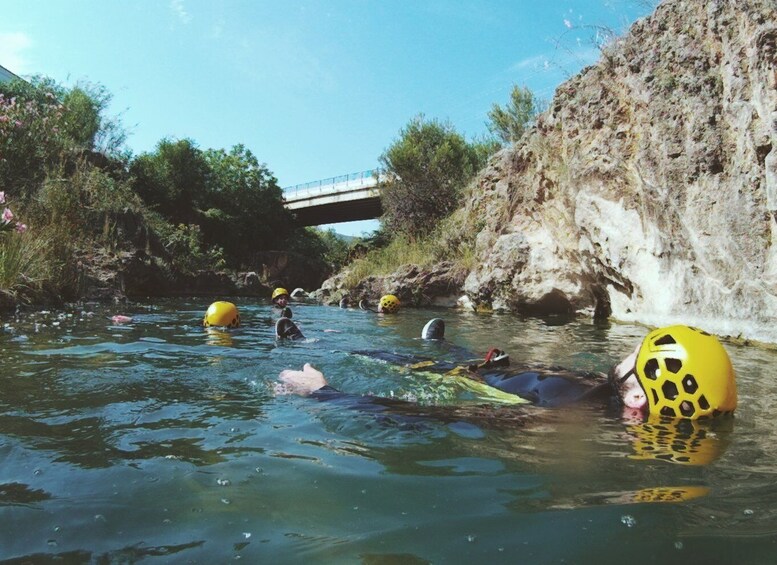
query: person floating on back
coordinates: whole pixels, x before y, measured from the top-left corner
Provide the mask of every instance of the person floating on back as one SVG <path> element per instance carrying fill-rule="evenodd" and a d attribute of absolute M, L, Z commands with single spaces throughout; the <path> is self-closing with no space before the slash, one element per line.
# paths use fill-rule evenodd
<path fill-rule="evenodd" d="M 408 367 L 469 376 L 501 391 L 517 395 L 533 404 L 548 407 L 561 406 L 588 400 L 597 400 L 606 404 L 613 398 L 622 405 L 627 416 L 645 418 L 651 416 L 693 420 L 710 418 L 733 413 L 737 405 L 736 377 L 729 356 L 718 339 L 707 332 L 683 325 L 676 325 L 651 331 L 630 355 L 611 369 L 608 375 L 567 370 L 562 368 L 525 365 L 511 368 L 508 356 L 499 350 L 492 350 L 483 362 L 451 370 L 448 363 L 422 362 L 414 357 Z M 284 370 L 279 376 L 284 391 L 327 399 L 348 396 L 330 387 L 320 371 L 305 363 L 302 370 Z M 423 337 L 427 339 L 444 339 L 444 325 L 443 320 L 432 320 L 424 328 Z M 386 353 L 387 360 L 403 362 L 404 356 Z"/>

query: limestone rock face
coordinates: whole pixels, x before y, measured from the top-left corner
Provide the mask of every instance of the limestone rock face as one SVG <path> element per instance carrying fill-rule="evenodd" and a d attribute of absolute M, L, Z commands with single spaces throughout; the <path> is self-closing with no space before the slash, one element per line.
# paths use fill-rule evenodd
<path fill-rule="evenodd" d="M 463 289 L 476 304 L 529 313 L 580 312 L 655 325 L 678 322 L 696 325 L 717 333 L 777 342 L 777 95 L 777 2 L 773 0 L 669 0 L 660 5 L 653 15 L 634 24 L 627 35 L 602 51 L 601 61 L 560 86 L 548 110 L 518 144 L 497 154 L 478 178 L 465 207 L 471 228 L 478 232 L 476 250 L 479 266 L 467 276 Z"/>

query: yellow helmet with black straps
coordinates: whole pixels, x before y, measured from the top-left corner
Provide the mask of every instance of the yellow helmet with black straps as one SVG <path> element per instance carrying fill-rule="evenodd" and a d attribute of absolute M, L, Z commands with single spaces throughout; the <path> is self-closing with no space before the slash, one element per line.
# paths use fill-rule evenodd
<path fill-rule="evenodd" d="M 399 310 L 400 304 L 399 299 L 394 295 L 389 294 L 381 297 L 379 304 L 379 312 L 388 313 L 395 313 Z"/>
<path fill-rule="evenodd" d="M 637 355 L 635 370 L 638 379 L 647 396 L 649 413 L 669 417 L 694 419 L 731 412 L 737 407 L 737 394 L 734 371 L 728 354 L 716 337 L 699 329 L 678 325 L 655 330 L 649 333 L 642 343 Z"/>
<path fill-rule="evenodd" d="M 288 292 L 285 288 L 280 287 L 276 288 L 275 288 L 270 299 L 274 301 L 277 297 L 284 295 L 289 296 Z"/>
<path fill-rule="evenodd" d="M 206 327 L 217 326 L 235 328 L 240 327 L 240 316 L 236 307 L 233 303 L 224 301 L 217 301 L 210 305 L 204 317 L 203 324 Z"/>

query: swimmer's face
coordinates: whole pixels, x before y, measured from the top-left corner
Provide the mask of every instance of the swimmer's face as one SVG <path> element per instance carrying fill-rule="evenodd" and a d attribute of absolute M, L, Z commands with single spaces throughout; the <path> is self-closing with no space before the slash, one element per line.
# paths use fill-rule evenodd
<path fill-rule="evenodd" d="M 610 371 L 609 376 L 610 383 L 616 391 L 624 406 L 626 415 L 630 416 L 634 416 L 638 413 L 643 415 L 647 413 L 648 408 L 647 397 L 638 380 L 635 371 L 636 358 L 640 347 L 639 344 L 634 351 Z"/>
<path fill-rule="evenodd" d="M 279 296 L 274 300 L 276 304 L 282 308 L 288 305 L 288 300 L 289 296 L 284 294 Z"/>

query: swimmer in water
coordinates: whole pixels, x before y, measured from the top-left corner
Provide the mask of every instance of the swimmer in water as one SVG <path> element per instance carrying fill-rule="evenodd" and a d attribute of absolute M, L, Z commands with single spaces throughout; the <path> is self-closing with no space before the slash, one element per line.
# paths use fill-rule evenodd
<path fill-rule="evenodd" d="M 225 301 L 218 301 L 211 304 L 207 310 L 203 319 L 203 325 L 206 328 L 233 329 L 239 328 L 241 324 L 240 315 L 237 308 L 233 303 Z M 286 307 L 289 312 L 288 317 L 282 316 L 276 323 L 276 336 L 281 338 L 296 339 L 305 339 L 298 327 L 290 319 L 290 309 Z"/>
<path fill-rule="evenodd" d="M 207 328 L 211 327 L 234 328 L 240 327 L 240 316 L 237 307 L 233 303 L 225 301 L 218 301 L 211 304 L 204 315 L 203 322 L 203 326 Z"/>
<path fill-rule="evenodd" d="M 288 307 L 289 297 L 289 293 L 285 288 L 279 287 L 274 289 L 271 297 L 274 307 L 280 310 L 280 316 L 283 318 L 292 318 L 292 310 Z"/>
<path fill-rule="evenodd" d="M 407 368 L 466 376 L 503 392 L 516 395 L 537 406 L 556 407 L 587 401 L 608 405 L 613 398 L 623 409 L 624 416 L 643 419 L 653 416 L 693 420 L 710 418 L 732 413 L 738 404 L 735 375 L 729 356 L 717 338 L 699 329 L 677 325 L 651 331 L 630 355 L 610 370 L 608 375 L 567 370 L 562 368 L 527 365 L 510 366 L 509 357 L 499 350 L 492 350 L 482 362 L 452 369 L 449 364 L 428 360 L 420 362 L 418 357 L 374 352 L 361 353 L 393 362 L 412 361 L 405 364 Z M 279 376 L 279 392 L 307 395 L 323 400 L 352 398 L 355 406 L 360 408 L 373 403 L 386 404 L 385 399 L 370 397 L 352 397 L 329 386 L 323 374 L 307 362 L 301 370 L 283 370 Z M 425 339 L 444 339 L 444 324 L 442 320 L 434 319 L 425 326 L 421 336 Z M 391 399 L 392 406 L 398 406 L 403 402 Z"/>
<path fill-rule="evenodd" d="M 393 314 L 398 312 L 400 307 L 400 301 L 394 294 L 388 294 L 381 297 L 376 310 L 373 309 L 365 299 L 359 300 L 359 309 L 385 314 Z"/>

